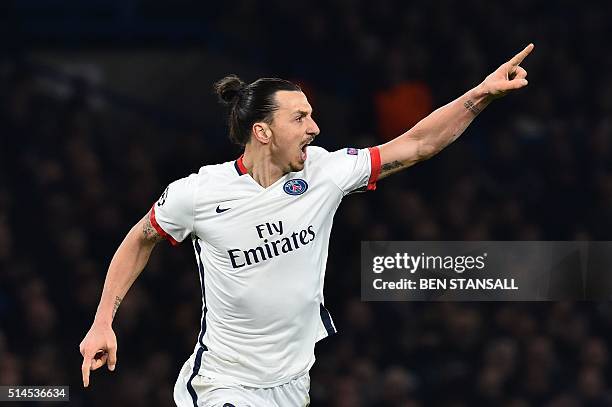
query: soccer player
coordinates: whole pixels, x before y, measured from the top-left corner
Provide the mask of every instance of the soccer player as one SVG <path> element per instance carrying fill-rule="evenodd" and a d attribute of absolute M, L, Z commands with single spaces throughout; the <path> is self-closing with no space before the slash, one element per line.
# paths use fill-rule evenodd
<path fill-rule="evenodd" d="M 433 112 L 405 133 L 385 144 L 364 149 L 346 148 L 332 152 L 310 145 L 320 131 L 312 116 L 312 107 L 298 86 L 282 79 L 263 78 L 247 85 L 235 76 L 228 76 L 215 84 L 216 92 L 229 109 L 229 137 L 244 147 L 244 154 L 234 161 L 204 166 L 197 173 L 171 183 L 147 214 L 130 230 L 111 261 L 93 324 L 80 345 L 84 387 L 89 386 L 90 372 L 106 364 L 114 371 L 117 361 L 117 341 L 111 324 L 121 301 L 146 264 L 155 245 L 164 238 L 174 245 L 189 237 L 193 244 L 203 298 L 201 328 L 193 353 L 183 366 L 175 385 L 174 398 L 178 406 L 238 406 L 279 407 L 309 405 L 309 370 L 315 361 L 314 348 L 317 341 L 337 331 L 323 300 L 323 283 L 333 216 L 343 198 L 352 192 L 375 189 L 378 180 L 433 156 L 460 136 L 476 116 L 494 99 L 527 85 L 527 72 L 519 65 L 534 47 L 530 45 L 485 78 L 483 82 L 457 99 Z"/>

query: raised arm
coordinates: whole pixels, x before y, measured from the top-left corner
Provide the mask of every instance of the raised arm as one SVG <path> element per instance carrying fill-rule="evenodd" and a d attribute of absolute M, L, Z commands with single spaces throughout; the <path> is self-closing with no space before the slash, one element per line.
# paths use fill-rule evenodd
<path fill-rule="evenodd" d="M 148 213 L 129 231 L 117 250 L 110 264 L 106 277 L 102 294 L 92 326 L 80 344 L 80 351 L 83 357 L 82 374 L 84 387 L 88 387 L 90 371 L 95 370 L 108 363 L 108 369 L 113 371 L 117 361 L 117 342 L 112 326 L 112 321 L 121 302 L 128 290 L 144 268 L 156 243 L 163 239 L 152 225 Z"/>
<path fill-rule="evenodd" d="M 533 43 L 528 46 L 485 78 L 483 82 L 463 95 L 444 106 L 439 108 L 423 119 L 412 128 L 396 138 L 378 147 L 380 152 L 381 166 L 380 179 L 427 159 L 436 154 L 459 137 L 479 113 L 486 108 L 491 101 L 504 95 L 510 91 L 522 88 L 527 85 L 527 71 L 519 65 L 534 48 Z"/>

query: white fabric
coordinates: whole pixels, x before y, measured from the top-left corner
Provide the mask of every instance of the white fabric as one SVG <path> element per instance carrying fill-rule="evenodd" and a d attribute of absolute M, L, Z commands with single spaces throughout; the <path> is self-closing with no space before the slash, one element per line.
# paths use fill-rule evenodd
<path fill-rule="evenodd" d="M 215 380 L 254 387 L 274 387 L 307 373 L 315 360 L 314 343 L 336 330 L 332 320 L 323 308 L 323 285 L 330 233 L 334 214 L 345 194 L 367 186 L 371 171 L 371 153 L 367 150 L 343 149 L 331 153 L 319 147 L 309 146 L 303 171 L 289 173 L 267 188 L 263 188 L 249 175 L 240 175 L 235 161 L 202 167 L 198 173 L 171 183 L 167 193 L 153 206 L 152 215 L 161 230 L 178 243 L 191 234 L 197 262 L 202 264 L 205 324 L 191 359 L 201 375 Z M 297 178 L 307 183 L 306 193 L 291 196 L 283 189 L 288 180 L 298 182 L 297 189 L 304 188 Z"/>
<path fill-rule="evenodd" d="M 243 386 L 229 383 L 223 383 L 211 378 L 199 375 L 192 376 L 193 368 L 188 360 L 184 365 L 174 386 L 174 398 L 178 407 L 227 407 L 231 406 L 238 407 L 305 407 L 310 405 L 309 391 L 310 387 L 310 378 L 308 372 L 284 384 L 269 388 L 260 388 Z M 195 394 L 195 399 L 189 392 L 189 385 Z"/>

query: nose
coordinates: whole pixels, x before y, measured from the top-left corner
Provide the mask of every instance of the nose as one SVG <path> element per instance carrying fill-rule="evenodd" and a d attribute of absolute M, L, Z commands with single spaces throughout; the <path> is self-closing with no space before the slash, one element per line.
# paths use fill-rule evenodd
<path fill-rule="evenodd" d="M 320 130 L 318 126 L 315 121 L 311 118 L 310 121 L 311 122 L 306 131 L 306 132 L 308 135 L 313 137 L 318 135 L 320 132 Z"/>

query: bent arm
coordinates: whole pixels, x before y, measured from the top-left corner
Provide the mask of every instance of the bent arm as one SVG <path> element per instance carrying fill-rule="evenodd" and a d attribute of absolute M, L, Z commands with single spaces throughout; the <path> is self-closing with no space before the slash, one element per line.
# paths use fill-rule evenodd
<path fill-rule="evenodd" d="M 381 165 L 380 179 L 427 159 L 436 154 L 458 138 L 465 130 L 477 115 L 492 101 L 480 85 L 444 106 L 439 108 L 420 121 L 411 129 L 389 142 L 379 146 Z"/>
<path fill-rule="evenodd" d="M 95 370 L 107 363 L 110 371 L 115 369 L 117 358 L 117 342 L 115 334 L 112 328 L 112 322 L 120 303 L 131 286 L 144 268 L 156 243 L 163 239 L 152 226 L 148 213 L 130 230 L 117 250 L 112 260 L 107 273 L 99 305 L 92 325 L 79 346 L 83 359 L 82 368 L 82 375 L 84 387 L 89 385 L 90 370 Z"/>
<path fill-rule="evenodd" d="M 145 267 L 155 244 L 163 239 L 153 227 L 148 213 L 135 225 L 130 230 L 118 248 L 112 259 L 107 273 L 101 298 L 95 317 L 96 321 L 111 324 L 120 303 L 129 289 Z"/>

